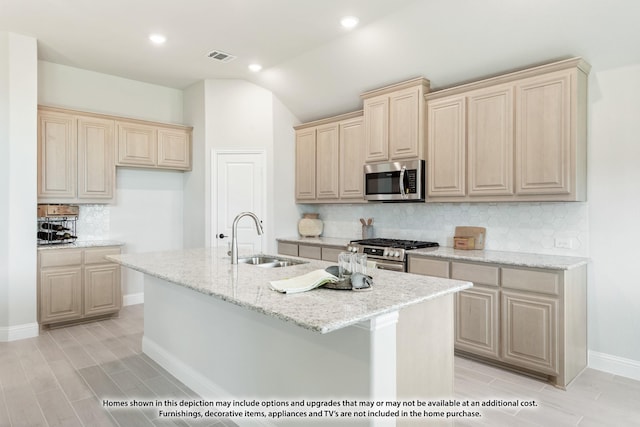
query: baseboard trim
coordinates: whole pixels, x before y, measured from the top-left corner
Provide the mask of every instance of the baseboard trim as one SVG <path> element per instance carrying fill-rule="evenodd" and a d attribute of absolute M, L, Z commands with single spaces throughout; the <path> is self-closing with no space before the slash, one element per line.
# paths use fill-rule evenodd
<path fill-rule="evenodd" d="M 145 293 L 141 292 L 139 293 L 123 295 L 123 306 L 128 306 L 132 305 L 143 304 L 144 302 L 144 294 Z"/>
<path fill-rule="evenodd" d="M 39 327 L 38 323 L 30 323 L 21 325 L 6 327 L 0 327 L 0 342 L 4 342 L 15 341 L 30 338 L 37 337 L 39 334 Z"/>
<path fill-rule="evenodd" d="M 234 396 L 213 382 L 205 378 L 195 370 L 172 355 L 163 348 L 147 337 L 143 335 L 142 344 L 142 348 L 143 352 L 184 384 L 199 395 L 206 399 L 213 400 L 217 399 L 222 400 L 240 400 Z M 254 419 L 235 418 L 231 419 L 240 427 L 275 427 L 275 425 L 263 419 Z"/>
<path fill-rule="evenodd" d="M 589 351 L 588 356 L 588 366 L 590 368 L 625 377 L 636 380 L 640 380 L 640 361 L 633 360 L 594 351 Z"/>

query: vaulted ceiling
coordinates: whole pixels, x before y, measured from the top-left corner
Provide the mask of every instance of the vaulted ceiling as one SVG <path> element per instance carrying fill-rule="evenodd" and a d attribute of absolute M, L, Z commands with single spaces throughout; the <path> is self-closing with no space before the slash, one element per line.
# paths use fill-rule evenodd
<path fill-rule="evenodd" d="M 248 80 L 271 90 L 302 122 L 361 108 L 359 94 L 364 91 L 416 76 L 427 77 L 435 89 L 493 74 L 570 56 L 582 56 L 598 70 L 640 63 L 640 24 L 640 3 L 636 0 L 381 0 L 119 0 L 99 1 L 75 0 L 0 0 L 0 29 L 32 36 L 38 39 L 39 58 L 47 61 L 181 89 L 203 79 L 235 78 Z M 339 19 L 347 14 L 360 17 L 360 25 L 351 31 L 340 28 Z M 220 63 L 206 57 L 211 50 L 220 50 L 238 57 L 231 62 Z M 150 33 L 163 33 L 168 41 L 162 47 L 151 44 L 147 38 Z M 263 65 L 262 72 L 254 73 L 246 68 L 253 61 Z"/>

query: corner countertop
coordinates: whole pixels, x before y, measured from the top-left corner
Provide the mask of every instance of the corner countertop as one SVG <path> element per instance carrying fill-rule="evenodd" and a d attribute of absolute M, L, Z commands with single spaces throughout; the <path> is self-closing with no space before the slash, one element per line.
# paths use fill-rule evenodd
<path fill-rule="evenodd" d="M 329 262 L 303 259 L 307 263 L 281 268 L 267 268 L 246 264 L 231 265 L 225 250 L 218 248 L 202 248 L 175 251 L 114 255 L 106 258 L 124 266 L 193 290 L 297 325 L 316 332 L 327 333 L 388 313 L 394 312 L 411 305 L 466 289 L 472 286 L 470 282 L 379 270 L 370 271 L 374 284 L 371 291 L 344 291 L 319 288 L 311 291 L 294 294 L 283 294 L 269 289 L 269 282 L 301 275 L 317 269 L 323 269 L 333 264 Z"/>
<path fill-rule="evenodd" d="M 38 245 L 37 249 L 40 250 L 58 249 L 75 248 L 88 248 L 95 247 L 118 246 L 123 246 L 126 244 L 124 242 L 112 240 L 86 240 L 84 241 L 76 241 L 72 243 L 57 244 L 43 245 Z"/>
<path fill-rule="evenodd" d="M 568 270 L 585 265 L 589 262 L 588 258 L 568 256 L 536 254 L 488 250 L 458 250 L 448 247 L 417 249 L 407 252 L 411 256 L 443 258 L 476 262 L 508 265 L 522 267 L 551 269 L 556 270 Z"/>

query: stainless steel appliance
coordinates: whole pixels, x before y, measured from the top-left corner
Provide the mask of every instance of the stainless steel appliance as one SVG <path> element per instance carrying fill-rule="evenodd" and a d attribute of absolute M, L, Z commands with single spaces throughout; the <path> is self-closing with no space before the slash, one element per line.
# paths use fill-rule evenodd
<path fill-rule="evenodd" d="M 367 164 L 364 167 L 364 175 L 365 199 L 373 201 L 385 201 L 400 202 L 409 201 L 416 202 L 425 200 L 425 164 L 424 160 L 413 160 L 411 161 L 399 161 L 387 163 Z"/>
<path fill-rule="evenodd" d="M 373 238 L 371 239 L 357 240 L 351 241 L 347 248 L 348 251 L 367 254 L 368 259 L 376 262 L 377 268 L 403 272 L 407 271 L 407 258 L 406 251 L 413 249 L 435 247 L 440 245 L 436 242 L 430 242 L 407 240 L 403 240 L 380 238 Z"/>

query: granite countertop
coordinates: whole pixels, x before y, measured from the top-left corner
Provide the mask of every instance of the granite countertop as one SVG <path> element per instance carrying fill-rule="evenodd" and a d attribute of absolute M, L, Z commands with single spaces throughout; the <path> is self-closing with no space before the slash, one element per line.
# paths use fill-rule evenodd
<path fill-rule="evenodd" d="M 283 294 L 269 289 L 269 282 L 301 275 L 317 269 L 323 269 L 333 264 L 329 262 L 303 259 L 307 263 L 281 268 L 267 268 L 246 264 L 231 265 L 229 257 L 222 248 L 202 248 L 175 251 L 133 254 L 112 255 L 107 258 L 124 266 L 196 291 L 297 325 L 316 332 L 327 333 L 412 305 L 471 287 L 470 282 L 379 270 L 369 272 L 375 283 L 370 291 L 344 291 L 319 288 L 311 291 L 294 294 Z"/>
<path fill-rule="evenodd" d="M 341 238 L 325 237 L 299 237 L 281 238 L 275 239 L 280 242 L 299 244 L 304 244 L 309 245 L 331 247 L 341 248 L 345 248 L 349 244 L 352 239 Z"/>
<path fill-rule="evenodd" d="M 126 244 L 120 241 L 108 240 L 86 240 L 84 241 L 76 241 L 72 243 L 42 245 L 38 245 L 37 249 L 40 250 L 56 249 L 73 248 L 89 248 L 93 247 L 116 246 L 122 246 Z"/>
<path fill-rule="evenodd" d="M 587 264 L 590 259 L 580 257 L 566 256 L 511 252 L 490 250 L 458 250 L 448 247 L 417 249 L 407 252 L 411 256 L 424 256 L 478 262 L 499 264 L 535 268 L 542 268 L 558 270 L 567 270 Z"/>

